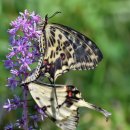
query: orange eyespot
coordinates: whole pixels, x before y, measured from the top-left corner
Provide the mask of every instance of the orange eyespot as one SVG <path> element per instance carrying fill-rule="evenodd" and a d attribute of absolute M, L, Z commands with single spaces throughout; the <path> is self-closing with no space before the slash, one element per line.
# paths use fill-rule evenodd
<path fill-rule="evenodd" d="M 69 91 L 68 94 L 69 97 L 72 97 L 72 91 Z"/>

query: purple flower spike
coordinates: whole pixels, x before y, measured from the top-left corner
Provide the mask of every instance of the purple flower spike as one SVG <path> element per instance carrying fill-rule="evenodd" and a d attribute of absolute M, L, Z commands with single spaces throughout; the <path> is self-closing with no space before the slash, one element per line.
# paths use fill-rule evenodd
<path fill-rule="evenodd" d="M 7 59 L 5 62 L 5 64 L 6 68 L 11 69 L 10 74 L 11 72 L 12 77 L 8 79 L 8 86 L 16 88 L 14 87 L 18 86 L 30 73 L 30 71 L 32 71 L 32 68 L 30 67 L 33 63 L 37 62 L 40 55 L 38 44 L 37 40 L 38 40 L 42 32 L 39 30 L 38 29 L 39 24 L 41 21 L 42 20 L 40 16 L 35 14 L 34 12 L 31 13 L 26 10 L 25 9 L 24 13 L 20 13 L 20 15 L 16 20 L 11 22 L 11 29 L 8 30 L 9 36 L 10 34 L 10 47 L 12 47 L 8 50 L 11 50 L 7 56 L 6 55 Z"/>
<path fill-rule="evenodd" d="M 32 68 L 33 64 L 34 64 L 39 61 L 38 60 L 40 56 L 38 41 L 42 33 L 42 30 L 39 30 L 39 25 L 42 21 L 42 18 L 38 15 L 37 15 L 33 12 L 31 13 L 26 10 L 25 9 L 24 13 L 18 13 L 20 14 L 17 18 L 17 19 L 11 22 L 11 28 L 8 30 L 10 43 L 10 47 L 9 49 L 10 51 L 6 57 L 6 59 L 4 63 L 5 67 L 10 70 L 10 72 L 11 76 L 7 79 L 8 83 L 8 85 L 7 86 L 13 90 L 19 86 L 21 86 L 21 82 L 25 80 L 30 73 L 32 73 L 34 68 Z M 6 102 L 3 106 L 3 108 L 7 110 L 9 112 L 18 108 L 23 108 L 22 117 L 22 118 L 17 120 L 14 124 L 9 124 L 3 129 L 8 130 L 12 130 L 15 128 L 20 128 L 26 130 L 35 130 L 35 128 L 39 128 L 38 127 L 37 123 L 42 119 L 43 120 L 45 116 L 44 111 L 39 108 L 36 109 L 38 113 L 37 115 L 31 116 L 30 115 L 28 109 L 29 105 L 28 104 L 29 100 L 28 99 L 28 93 L 27 84 L 25 84 L 21 87 L 22 89 L 23 96 L 22 101 L 19 96 L 14 96 L 14 98 L 12 99 L 8 99 Z M 33 122 L 28 121 L 33 119 Z"/>

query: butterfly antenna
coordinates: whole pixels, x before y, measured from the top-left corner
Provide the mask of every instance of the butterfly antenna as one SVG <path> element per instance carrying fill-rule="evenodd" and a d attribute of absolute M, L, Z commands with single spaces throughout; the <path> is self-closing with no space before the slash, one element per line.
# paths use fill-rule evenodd
<path fill-rule="evenodd" d="M 56 12 L 52 15 L 49 17 L 47 18 L 49 19 L 60 13 L 62 13 L 58 11 Z"/>

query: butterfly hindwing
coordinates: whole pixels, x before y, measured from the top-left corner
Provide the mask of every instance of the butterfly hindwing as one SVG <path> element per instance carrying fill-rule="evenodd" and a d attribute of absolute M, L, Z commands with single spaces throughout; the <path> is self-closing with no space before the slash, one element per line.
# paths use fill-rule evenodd
<path fill-rule="evenodd" d="M 110 113 L 103 109 L 93 104 L 87 102 L 83 99 L 82 98 L 81 94 L 78 89 L 73 86 L 69 85 L 55 85 L 57 96 L 57 100 L 58 104 L 56 103 L 56 99 L 54 93 L 54 86 L 53 88 L 51 84 L 32 83 L 29 83 L 28 88 L 33 98 L 39 107 L 44 110 L 48 117 L 59 126 L 63 130 L 71 130 L 75 129 L 77 125 L 78 121 L 78 111 L 79 107 L 87 107 L 87 108 L 95 110 L 101 113 L 107 118 L 111 115 Z M 69 128 L 73 128 L 73 129 L 69 129 Z"/>
<path fill-rule="evenodd" d="M 30 83 L 28 86 L 30 92 L 33 98 L 37 104 L 40 108 L 44 108 L 47 115 L 51 118 L 57 120 L 62 120 L 67 118 L 72 114 L 73 110 L 77 110 L 77 107 L 76 106 L 70 107 L 68 106 L 71 105 L 71 102 L 67 100 L 67 95 L 68 95 L 66 86 L 63 86 L 57 87 L 56 91 L 57 95 L 57 99 L 59 100 L 57 100 L 59 107 L 60 108 L 58 108 L 55 97 L 54 92 L 54 88 L 47 85 L 39 85 L 41 84 Z"/>
<path fill-rule="evenodd" d="M 77 89 L 72 96 L 72 94 L 71 92 L 73 88 L 61 85 L 56 86 L 57 97 L 58 99 L 59 109 L 58 109 L 56 101 L 54 101 L 55 95 L 54 97 L 53 92 L 54 88 L 47 84 L 42 85 L 40 84 L 30 83 L 28 86 L 30 92 L 33 98 L 36 102 L 38 106 L 44 110 L 47 115 L 52 121 L 56 123 L 56 125 L 62 129 L 63 130 L 75 130 L 77 126 L 79 118 L 78 107 L 78 106 L 72 104 L 78 99 L 76 99 L 75 94 L 79 94 L 78 93 Z M 72 98 L 68 97 L 70 96 L 74 98 Z"/>

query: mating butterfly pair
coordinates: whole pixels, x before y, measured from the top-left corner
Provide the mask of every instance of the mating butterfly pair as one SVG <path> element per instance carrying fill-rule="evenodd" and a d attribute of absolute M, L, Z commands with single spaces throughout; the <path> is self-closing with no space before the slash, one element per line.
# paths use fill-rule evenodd
<path fill-rule="evenodd" d="M 22 84 L 29 83 L 28 87 L 32 96 L 36 102 L 39 107 L 43 109 L 50 119 L 54 121 L 58 127 L 59 126 L 62 130 L 75 130 L 78 122 L 78 108 L 81 107 L 88 107 L 88 108 L 96 110 L 102 113 L 107 117 L 111 114 L 110 113 L 103 109 L 92 104 L 88 103 L 83 100 L 79 91 L 74 86 L 64 85 L 54 85 L 55 81 L 57 77 L 69 71 L 70 70 L 87 70 L 94 69 L 97 65 L 102 59 L 103 57 L 101 52 L 98 48 L 95 43 L 82 34 L 73 29 L 63 25 L 57 24 L 48 24 L 48 19 L 46 15 L 44 22 L 40 24 L 38 29 L 42 30 L 42 34 L 38 41 L 39 45 L 39 49 L 41 54 L 41 56 L 38 62 L 38 65 L 35 70 L 26 80 L 22 82 Z M 52 84 L 39 83 L 37 79 L 39 79 L 39 77 L 48 77 L 50 81 Z"/>

